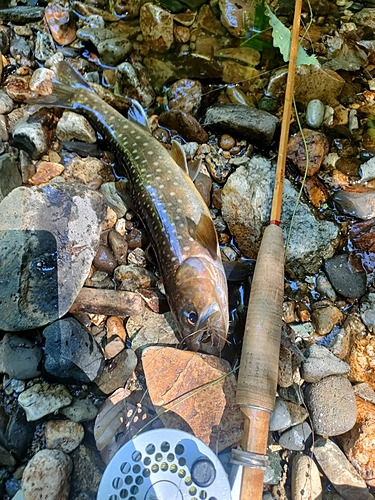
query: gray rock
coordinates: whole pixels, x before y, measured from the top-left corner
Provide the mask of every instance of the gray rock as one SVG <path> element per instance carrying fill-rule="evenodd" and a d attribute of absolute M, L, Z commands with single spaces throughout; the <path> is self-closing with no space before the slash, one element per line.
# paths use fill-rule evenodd
<path fill-rule="evenodd" d="M 276 431 L 281 429 L 285 429 L 292 425 L 292 418 L 286 403 L 282 398 L 278 397 L 277 396 L 273 412 L 271 414 L 270 418 L 269 431 Z"/>
<path fill-rule="evenodd" d="M 350 265 L 349 256 L 348 254 L 340 254 L 333 257 L 325 262 L 325 270 L 329 280 L 336 291 L 338 293 L 345 297 L 352 298 L 360 298 L 365 293 L 367 282 L 365 270 L 359 271 Z"/>
<path fill-rule="evenodd" d="M 91 400 L 87 399 L 81 400 L 75 398 L 70 405 L 63 408 L 59 412 L 67 418 L 75 422 L 82 422 L 89 421 L 95 419 L 98 412 L 98 409 Z"/>
<path fill-rule="evenodd" d="M 44 329 L 43 334 L 46 340 L 45 347 L 44 368 L 53 375 L 60 378 L 71 378 L 83 382 L 92 382 L 101 374 L 104 368 L 104 357 L 99 346 L 89 331 L 84 328 L 78 321 L 73 318 L 66 318 L 55 322 Z"/>
<path fill-rule="evenodd" d="M 316 382 L 331 375 L 343 375 L 349 373 L 349 365 L 345 362 L 333 355 L 326 347 L 315 344 L 311 344 L 307 348 L 304 354 L 306 359 L 303 362 L 301 368 L 301 377 L 307 382 Z"/>
<path fill-rule="evenodd" d="M 269 465 L 268 465 L 264 475 L 264 483 L 274 485 L 278 484 L 281 480 L 283 468 L 282 467 L 282 460 L 279 453 L 267 450 L 267 454 L 269 461 Z"/>
<path fill-rule="evenodd" d="M 67 420 L 53 420 L 46 423 L 45 430 L 46 448 L 60 450 L 66 453 L 70 453 L 80 445 L 84 437 L 84 429 L 81 424 Z"/>
<path fill-rule="evenodd" d="M 13 109 L 14 105 L 13 101 L 3 89 L 1 89 L 0 92 L 0 115 L 6 114 L 11 112 Z"/>
<path fill-rule="evenodd" d="M 321 438 L 314 442 L 314 455 L 319 465 L 334 487 L 346 500 L 368 500 L 369 494 L 365 481 L 360 476 L 337 445 L 328 439 Z"/>
<path fill-rule="evenodd" d="M 17 462 L 11 452 L 1 445 L 0 446 L 0 466 L 3 466 L 11 468 L 15 468 Z"/>
<path fill-rule="evenodd" d="M 17 163 L 14 157 L 7 153 L 0 156 L 0 201 L 4 198 L 14 189 L 22 185 L 22 180 L 21 175 L 18 169 Z"/>
<path fill-rule="evenodd" d="M 322 125 L 323 121 L 325 108 L 323 102 L 318 99 L 312 99 L 308 104 L 306 110 L 306 116 L 305 114 L 306 123 L 312 128 L 318 128 Z"/>
<path fill-rule="evenodd" d="M 48 146 L 45 128 L 43 126 L 39 121 L 28 121 L 26 118 L 17 122 L 13 129 L 12 133 L 13 143 L 15 147 L 25 150 L 30 156 L 33 159 L 39 159 L 48 151 Z"/>
<path fill-rule="evenodd" d="M 266 147 L 272 142 L 274 135 L 280 121 L 276 117 L 265 111 L 243 105 L 223 104 L 217 104 L 208 108 L 204 120 L 203 126 L 218 131 L 236 136 L 250 141 L 251 143 Z"/>
<path fill-rule="evenodd" d="M 11 378 L 6 374 L 4 374 L 3 378 L 3 382 L 4 392 L 8 395 L 12 395 L 14 392 L 19 393 L 23 392 L 26 388 L 26 384 L 25 380 L 20 380 L 15 378 Z"/>
<path fill-rule="evenodd" d="M 126 56 L 131 52 L 132 48 L 132 43 L 126 38 L 118 36 L 103 41 L 97 44 L 97 48 L 100 59 L 102 63 L 108 65 L 112 66 L 116 66 L 120 63 L 125 60 Z"/>
<path fill-rule="evenodd" d="M 298 384 L 294 383 L 289 387 L 280 387 L 278 390 L 279 394 L 284 400 L 293 402 L 294 403 L 298 405 L 302 405 L 304 402 L 303 396 L 303 392 L 301 388 Z"/>
<path fill-rule="evenodd" d="M 70 141 L 74 139 L 80 141 L 91 143 L 96 143 L 96 135 L 95 131 L 86 118 L 83 116 L 73 112 L 65 110 L 57 125 L 56 132 L 56 137 L 61 141 Z"/>
<path fill-rule="evenodd" d="M 31 53 L 31 49 L 30 45 L 26 39 L 22 37 L 16 35 L 12 38 L 10 46 L 10 52 L 12 56 L 12 57 L 16 58 L 18 56 L 29 58 Z"/>
<path fill-rule="evenodd" d="M 74 464 L 74 467 L 71 482 L 71 489 L 76 495 L 80 495 L 79 499 L 96 499 L 99 486 L 105 466 L 100 456 L 100 453 L 94 448 L 89 448 L 86 444 L 82 444 L 70 454 Z"/>
<path fill-rule="evenodd" d="M 42 19 L 44 15 L 44 7 L 24 6 L 16 6 L 18 7 L 4 8 L 0 9 L 0 19 L 7 21 L 19 23 L 25 23 Z"/>
<path fill-rule="evenodd" d="M 128 210 L 128 208 L 119 194 L 117 190 L 115 182 L 109 182 L 103 183 L 100 187 L 100 191 L 105 198 L 107 203 L 116 213 L 119 218 L 124 216 Z"/>
<path fill-rule="evenodd" d="M 327 298 L 333 302 L 335 302 L 335 301 L 337 297 L 335 291 L 332 286 L 327 277 L 323 273 L 319 273 L 319 274 L 316 279 L 316 290 L 325 298 Z"/>
<path fill-rule="evenodd" d="M 123 349 L 119 354 L 112 359 L 110 364 L 106 365 L 100 377 L 97 378 L 95 382 L 100 390 L 105 394 L 109 394 L 113 392 L 117 389 L 124 386 L 126 382 L 130 377 L 135 369 L 138 362 L 138 359 L 135 353 L 132 349 Z"/>
<path fill-rule="evenodd" d="M 366 383 L 359 383 L 354 386 L 354 393 L 358 396 L 365 401 L 375 404 L 375 392 L 372 388 L 371 386 Z"/>
<path fill-rule="evenodd" d="M 53 38 L 47 31 L 38 31 L 37 34 L 35 44 L 35 58 L 39 61 L 44 62 L 50 58 L 55 54 L 56 50 Z"/>
<path fill-rule="evenodd" d="M 373 190 L 363 188 L 361 192 L 357 191 L 350 191 L 340 190 L 335 193 L 332 198 L 342 213 L 346 215 L 364 220 L 372 219 L 375 215 L 375 191 Z"/>
<path fill-rule="evenodd" d="M 24 496 L 24 500 L 36 500 L 46 496 L 48 490 L 48 498 L 52 499 L 67 500 L 70 489 L 70 477 L 73 466 L 71 458 L 66 454 L 59 450 L 51 450 L 45 449 L 36 453 L 28 463 L 23 473 L 22 480 L 22 491 Z"/>
<path fill-rule="evenodd" d="M 298 451 L 303 451 L 306 446 L 306 442 L 312 433 L 310 426 L 306 421 L 301 424 L 299 424 L 289 429 L 280 436 L 279 441 L 279 445 L 289 450 Z"/>
<path fill-rule="evenodd" d="M 135 291 L 141 288 L 149 288 L 155 286 L 157 281 L 157 278 L 152 272 L 134 265 L 132 263 L 127 265 L 121 265 L 117 267 L 114 271 L 114 278 L 119 285 L 119 289 L 124 290 L 131 291 Z"/>
<path fill-rule="evenodd" d="M 324 435 L 334 436 L 342 434 L 350 430 L 355 425 L 356 419 L 356 408 L 354 391 L 348 379 L 341 376 L 330 376 L 308 386 L 305 391 L 305 398 L 306 404 L 309 410 L 314 430 L 317 434 Z"/>
<path fill-rule="evenodd" d="M 361 302 L 360 309 L 360 315 L 363 322 L 369 330 L 373 333 L 375 332 L 375 293 L 368 293 Z"/>
<path fill-rule="evenodd" d="M 353 22 L 354 22 L 359 25 L 368 27 L 371 29 L 375 30 L 375 8 L 367 7 L 369 8 L 364 8 L 358 12 L 354 14 L 353 18 Z"/>
<path fill-rule="evenodd" d="M 17 335 L 6 333 L 0 344 L 0 372 L 5 373 L 10 377 L 22 380 L 36 377 L 40 375 L 38 368 L 39 363 L 43 357 L 43 353 L 42 349 L 33 344 L 29 339 L 22 338 Z"/>
<path fill-rule="evenodd" d="M 372 158 L 366 162 L 360 165 L 360 169 L 361 181 L 362 183 L 365 182 L 372 180 L 375 178 L 375 157 Z"/>
<path fill-rule="evenodd" d="M 129 317 L 126 326 L 128 337 L 132 344 L 132 349 L 136 351 L 139 349 L 141 351 L 145 348 L 154 345 L 176 346 L 180 343 L 175 334 L 177 330 L 172 316 L 170 312 L 162 314 L 158 314 L 146 309 L 142 315 Z"/>
<path fill-rule="evenodd" d="M 314 461 L 307 455 L 298 454 L 294 458 L 292 464 L 291 484 L 292 494 L 292 498 L 295 500 L 322 500 L 322 488 L 319 470 L 318 469 Z"/>
<path fill-rule="evenodd" d="M 53 413 L 61 408 L 70 404 L 73 398 L 63 385 L 57 385 L 53 386 L 49 384 L 43 383 L 44 384 L 37 383 L 20 394 L 18 400 L 19 404 L 26 411 L 26 417 L 29 422 L 37 420 L 48 414 Z"/>
<path fill-rule="evenodd" d="M 0 203 L 0 259 L 2 263 L 0 270 L 0 280 L 3 284 L 0 290 L 0 329 L 8 331 L 19 331 L 42 326 L 55 320 L 64 315 L 72 305 L 84 283 L 99 244 L 100 225 L 105 216 L 105 206 L 101 195 L 81 185 L 51 183 L 37 187 L 27 188 L 21 187 L 14 190 Z"/>
<path fill-rule="evenodd" d="M 222 192 L 222 214 L 238 246 L 247 258 L 255 258 L 260 245 L 263 230 L 269 221 L 273 188 L 274 167 L 270 161 L 259 156 L 254 156 L 249 160 L 248 165 L 239 167 L 229 178 Z M 315 274 L 319 269 L 323 260 L 333 256 L 338 240 L 338 229 L 335 224 L 329 221 L 316 219 L 310 208 L 299 200 L 294 218 L 292 230 L 286 255 L 286 270 L 293 277 L 304 277 L 308 274 Z M 281 220 L 285 240 L 287 239 L 291 219 L 298 197 L 298 193 L 289 181 L 285 178 Z"/>

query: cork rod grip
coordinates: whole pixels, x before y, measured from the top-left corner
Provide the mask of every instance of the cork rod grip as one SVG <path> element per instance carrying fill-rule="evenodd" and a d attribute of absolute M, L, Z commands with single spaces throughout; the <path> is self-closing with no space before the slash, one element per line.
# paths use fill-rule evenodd
<path fill-rule="evenodd" d="M 282 229 L 276 225 L 270 225 L 265 230 L 258 255 L 256 267 L 253 279 L 248 309 L 241 357 L 236 399 L 238 405 L 246 407 L 255 407 L 271 412 L 274 407 L 277 386 L 278 366 L 281 330 L 282 326 L 282 312 L 284 281 L 284 247 Z"/>

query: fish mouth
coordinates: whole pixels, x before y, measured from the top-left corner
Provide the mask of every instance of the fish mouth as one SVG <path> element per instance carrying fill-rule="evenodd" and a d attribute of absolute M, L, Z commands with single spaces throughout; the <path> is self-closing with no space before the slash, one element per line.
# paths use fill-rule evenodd
<path fill-rule="evenodd" d="M 216 311 L 207 317 L 202 319 L 198 326 L 197 330 L 190 336 L 185 338 L 185 341 L 191 350 L 196 351 L 202 351 L 211 354 L 218 354 L 223 348 L 225 346 L 227 334 L 227 330 L 224 318 L 220 311 Z"/>

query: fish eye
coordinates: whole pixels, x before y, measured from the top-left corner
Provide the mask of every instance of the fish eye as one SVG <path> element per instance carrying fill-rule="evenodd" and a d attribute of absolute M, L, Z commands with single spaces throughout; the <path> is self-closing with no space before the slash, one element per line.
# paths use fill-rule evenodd
<path fill-rule="evenodd" d="M 184 315 L 188 323 L 193 326 L 197 323 L 198 319 L 198 314 L 196 310 L 194 309 L 189 309 L 185 311 L 184 310 Z"/>

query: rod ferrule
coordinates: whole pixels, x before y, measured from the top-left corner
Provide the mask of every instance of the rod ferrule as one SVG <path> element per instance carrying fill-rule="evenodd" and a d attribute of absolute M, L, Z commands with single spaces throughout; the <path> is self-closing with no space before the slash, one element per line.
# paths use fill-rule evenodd
<path fill-rule="evenodd" d="M 258 469 L 265 471 L 267 468 L 269 460 L 267 455 L 259 454 L 247 451 L 245 451 L 240 448 L 233 448 L 232 451 L 231 463 L 236 465 Z"/>

